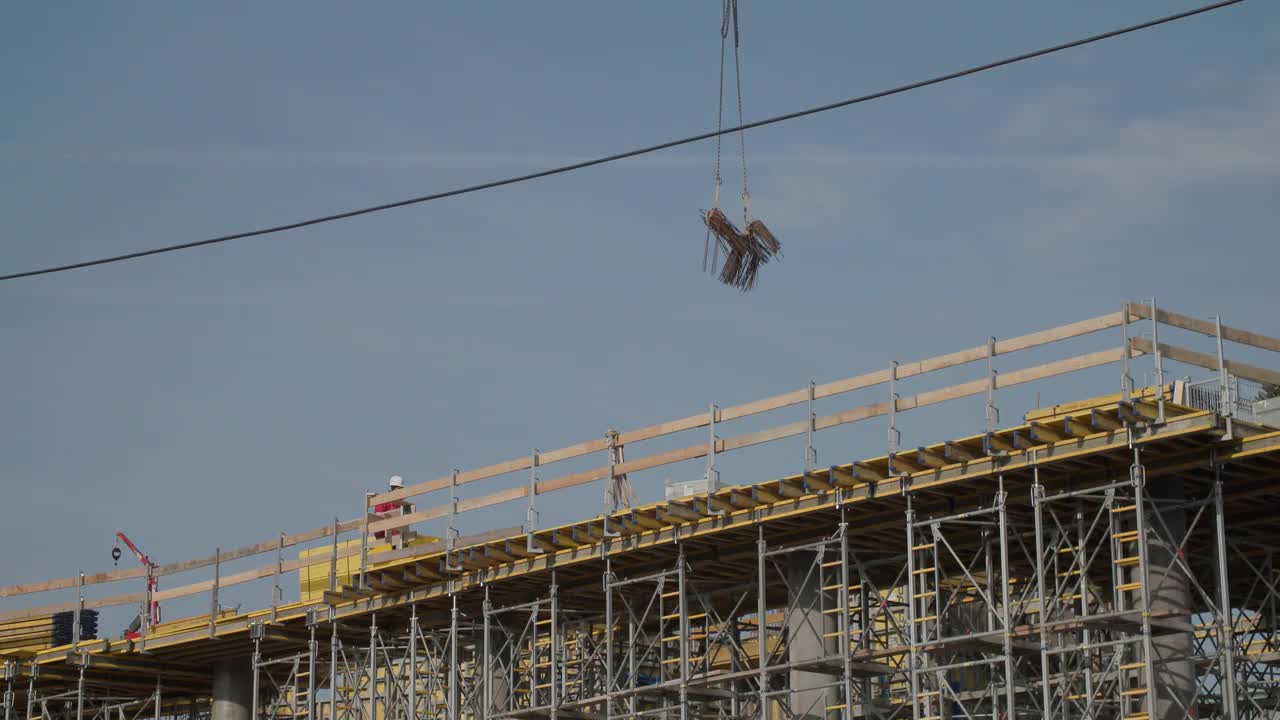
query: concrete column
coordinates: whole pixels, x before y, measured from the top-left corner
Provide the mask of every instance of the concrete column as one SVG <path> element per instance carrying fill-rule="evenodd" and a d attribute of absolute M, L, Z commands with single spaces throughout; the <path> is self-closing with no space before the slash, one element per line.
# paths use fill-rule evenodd
<path fill-rule="evenodd" d="M 1148 542 L 1148 574 L 1151 591 L 1151 609 L 1154 617 L 1153 624 L 1158 625 L 1167 612 L 1177 611 L 1167 619 L 1190 624 L 1191 592 L 1189 579 L 1181 568 L 1169 565 L 1177 549 L 1173 542 L 1180 542 L 1186 529 L 1186 510 L 1159 508 L 1150 503 L 1150 526 L 1158 534 Z M 1152 639 L 1157 687 L 1153 689 L 1155 704 L 1152 720 L 1182 720 L 1184 707 L 1195 695 L 1197 680 L 1192 656 L 1193 638 L 1191 633 L 1162 633 L 1155 631 Z M 1149 499 L 1159 501 L 1185 502 L 1182 478 L 1166 478 L 1152 479 L 1148 486 Z"/>
<path fill-rule="evenodd" d="M 837 623 L 834 614 L 822 614 L 821 609 L 835 606 L 836 594 L 822 591 L 820 568 L 815 567 L 817 554 L 811 551 L 796 551 L 788 554 L 787 571 L 789 613 L 786 627 L 788 636 L 789 662 L 797 662 L 830 656 L 838 652 L 838 638 L 829 636 L 837 631 Z M 808 669 L 790 670 L 790 706 L 795 720 L 822 720 L 839 717 L 838 711 L 827 712 L 825 708 L 839 704 L 839 687 L 840 671 Z"/>
<path fill-rule="evenodd" d="M 213 669 L 212 688 L 211 720 L 250 720 L 252 704 L 255 700 L 252 696 L 252 663 L 248 657 L 223 659 L 216 662 Z"/>

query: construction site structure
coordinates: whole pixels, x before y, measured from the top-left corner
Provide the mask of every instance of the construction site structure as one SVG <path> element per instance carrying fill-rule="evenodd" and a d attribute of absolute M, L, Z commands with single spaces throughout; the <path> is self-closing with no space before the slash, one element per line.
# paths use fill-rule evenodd
<path fill-rule="evenodd" d="M 178 563 L 5 586 L 0 597 L 73 592 L 75 600 L 4 611 L 0 623 L 196 595 L 210 596 L 207 617 L 144 624 L 136 639 L 89 639 L 3 656 L 4 720 L 319 720 L 711 718 L 1157 720 L 1280 717 L 1280 573 L 1280 423 L 1263 397 L 1280 391 L 1280 371 L 1228 358 L 1227 349 L 1274 359 L 1278 338 L 1166 311 L 1152 302 L 1007 340 L 990 339 L 967 349 L 704 413 L 430 480 L 363 499 L 361 517 Z M 1093 397 L 1031 410 L 1011 427 L 999 423 L 1000 390 L 1092 368 L 1113 368 Z M 755 483 L 719 475 L 716 457 L 785 438 L 805 438 L 802 473 Z M 695 493 L 640 506 L 618 506 L 618 479 L 690 460 L 706 461 L 705 481 Z M 903 414 L 962 398 L 980 398 L 972 431 L 922 447 L 902 445 Z M 876 419 L 888 445 L 880 456 L 819 467 L 815 441 L 821 431 Z M 539 528 L 538 497 L 589 482 L 604 487 L 605 512 L 569 525 Z M 1107 347 L 1025 368 L 996 372 L 997 359 L 1020 351 L 1099 337 Z M 461 534 L 465 513 L 508 503 L 525 505 L 527 525 Z M 269 581 L 271 599 L 249 613 L 222 611 L 217 594 L 228 587 Z M 943 369 L 981 366 L 981 378 L 904 395 L 905 383 Z M 440 538 L 398 548 L 380 548 L 374 535 L 427 523 L 444 525 Z M 805 415 L 773 428 L 724 437 L 725 425 L 743 418 L 798 409 Z M 434 494 L 446 500 L 393 518 L 372 514 L 374 505 Z M 816 404 L 859 390 L 881 394 L 871 403 L 819 415 Z M 641 455 L 644 441 L 683 433 L 700 438 L 688 446 Z M 595 455 L 605 463 L 599 468 L 543 477 L 557 462 Z M 87 586 L 138 582 L 143 592 L 89 598 Z M 460 498 L 468 484 L 495 478 L 515 481 L 489 494 Z M 258 555 L 275 556 L 270 564 L 225 575 L 222 564 Z M 153 592 L 154 576 L 198 573 L 202 579 Z M 304 597 L 285 603 L 282 577 L 299 570 Z M 1160 340 L 1169 329 L 1210 346 L 1203 352 Z M 1207 381 L 1178 376 L 1173 363 L 1213 374 Z M 301 557 L 286 559 L 286 549 L 311 544 Z"/>

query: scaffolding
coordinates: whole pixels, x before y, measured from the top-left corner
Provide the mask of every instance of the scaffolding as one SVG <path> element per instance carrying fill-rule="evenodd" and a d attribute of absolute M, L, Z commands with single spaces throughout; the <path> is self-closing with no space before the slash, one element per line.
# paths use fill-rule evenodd
<path fill-rule="evenodd" d="M 523 528 L 470 543 L 453 535 L 447 546 L 361 566 L 358 585 L 331 588 L 323 602 L 277 607 L 122 644 L 95 640 L 2 665 L 4 720 L 127 720 L 214 717 L 217 663 L 243 660 L 250 720 L 730 719 L 917 720 L 1178 720 L 1280 718 L 1280 577 L 1274 564 L 1280 544 L 1280 432 L 1232 415 L 1229 407 L 1194 408 L 1172 383 L 1133 388 L 1128 348 L 1152 356 L 1162 382 L 1161 357 L 1217 364 L 1225 389 L 1234 375 L 1267 379 L 1270 372 L 1127 335 L 1128 316 L 1189 324 L 1181 317 L 1152 307 L 1127 311 L 1121 372 L 1121 393 L 1034 411 L 1019 427 L 995 428 L 994 339 L 970 356 L 988 364 L 988 376 L 964 392 L 985 396 L 986 433 L 906 451 L 899 445 L 897 414 L 909 408 L 891 388 L 888 454 L 820 469 L 813 463 L 814 384 L 799 397 L 808 412 L 804 472 L 788 478 L 723 487 L 646 506 L 610 507 L 604 516 L 554 529 Z M 712 428 L 706 455 L 711 476 L 724 412 L 714 407 L 693 429 Z M 610 482 L 628 471 L 614 432 L 607 443 Z M 528 462 L 530 509 L 541 481 L 531 473 L 544 465 L 536 451 Z M 897 364 L 884 375 L 890 386 L 919 369 Z M 456 522 L 458 473 L 450 474 L 450 528 Z M 1213 333 L 1240 342 L 1240 333 L 1215 323 Z M 380 531 L 365 517 L 362 532 Z"/>

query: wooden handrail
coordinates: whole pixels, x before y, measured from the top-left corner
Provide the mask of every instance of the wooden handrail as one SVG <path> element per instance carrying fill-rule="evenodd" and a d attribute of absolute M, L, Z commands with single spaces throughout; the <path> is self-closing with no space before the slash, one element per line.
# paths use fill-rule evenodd
<path fill-rule="evenodd" d="M 1198 352 L 1177 346 L 1160 343 L 1159 346 L 1161 355 L 1166 358 L 1207 369 L 1218 370 L 1218 360 L 1216 356 Z M 1228 372 L 1239 377 L 1274 385 L 1280 385 L 1280 372 L 1273 371 L 1224 358 L 1223 364 Z M 1152 342 L 1144 338 L 1132 338 L 1131 342 L 1134 348 L 1144 353 L 1152 353 Z"/>
<path fill-rule="evenodd" d="M 1001 388 L 1117 362 L 1123 358 L 1124 348 L 1118 347 L 996 375 L 995 388 Z M 896 411 L 902 412 L 959 398 L 979 395 L 986 391 L 988 380 L 985 378 L 897 399 Z M 708 444 L 701 443 L 634 459 L 613 466 L 614 475 L 640 471 L 702 457 L 708 453 Z M 805 434 L 808 421 L 798 421 L 776 427 L 718 440 L 715 452 L 720 453 Z M 889 414 L 889 400 L 847 409 L 837 413 L 816 418 L 815 429 L 821 430 Z M 407 514 L 380 519 L 369 523 L 369 532 L 385 531 L 447 516 L 453 511 L 452 502 Z M 538 495 L 608 478 L 609 467 L 605 466 L 537 482 Z M 528 497 L 528 485 L 523 484 L 479 497 L 460 501 L 457 508 L 458 514 Z M 1144 354 L 1135 347 L 1131 349 L 1131 357 Z"/>
<path fill-rule="evenodd" d="M 279 566 L 280 572 L 289 572 L 307 566 L 328 562 L 335 554 L 331 549 L 326 552 L 283 562 L 260 566 L 229 575 L 218 577 L 216 587 L 221 589 L 272 576 Z M 379 553 L 372 557 L 375 563 L 384 563 L 411 557 L 443 552 L 447 543 L 436 541 Z M 0 612 L 0 622 L 32 618 L 75 609 L 80 603 L 74 601 Z M 215 580 L 209 579 L 155 592 L 150 596 L 153 601 L 162 601 L 210 592 L 215 586 Z M 84 600 L 83 607 L 91 609 L 141 603 L 148 598 L 145 591 Z M 460 537 L 456 542 L 457 548 L 480 544 L 519 533 L 520 527 L 507 527 Z M 336 557 L 340 559 L 357 555 L 362 551 L 359 547 L 339 548 Z"/>
<path fill-rule="evenodd" d="M 1157 308 L 1157 320 L 1162 323 L 1211 337 L 1217 337 L 1217 325 L 1212 322 Z M 1262 334 L 1222 325 L 1221 329 L 1223 339 L 1245 345 L 1280 352 L 1280 339 Z M 1128 307 L 1130 314 L 1143 319 L 1151 319 L 1151 309 L 1149 305 L 1131 304 Z"/>
<path fill-rule="evenodd" d="M 1002 355 L 1120 326 L 1125 320 L 1123 312 L 1115 312 L 995 342 L 994 355 Z M 896 377 L 900 380 L 982 360 L 988 355 L 986 344 L 955 352 L 898 365 Z M 809 397 L 808 387 L 722 409 L 717 414 L 717 423 L 805 403 Z M 709 424 L 707 412 L 618 434 L 617 444 L 624 445 L 704 427 Z M 819 399 L 887 383 L 890 371 L 885 369 L 814 386 L 813 398 Z M 452 474 L 371 496 L 370 505 L 400 500 L 451 487 L 455 481 Z M 532 457 L 526 456 L 457 474 L 456 484 L 461 485 L 532 467 Z M 601 438 L 538 454 L 538 466 L 608 450 L 608 441 Z M 626 473 L 625 469 L 618 467 L 616 473 Z"/>

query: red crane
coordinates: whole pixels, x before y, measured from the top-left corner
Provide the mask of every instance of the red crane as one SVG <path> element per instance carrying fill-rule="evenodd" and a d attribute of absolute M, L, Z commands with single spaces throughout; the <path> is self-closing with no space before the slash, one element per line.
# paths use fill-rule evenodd
<path fill-rule="evenodd" d="M 112 552 L 113 562 L 117 565 L 122 554 L 119 545 L 121 541 L 132 551 L 136 558 L 147 570 L 147 595 L 140 614 L 125 632 L 126 638 L 133 639 L 139 637 L 138 629 L 140 628 L 143 617 L 149 617 L 149 625 L 155 625 L 161 621 L 159 602 L 153 599 L 158 586 L 158 579 L 154 573 L 157 565 L 131 541 L 129 537 L 122 532 L 117 531 L 115 535 L 117 540 Z"/>

